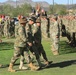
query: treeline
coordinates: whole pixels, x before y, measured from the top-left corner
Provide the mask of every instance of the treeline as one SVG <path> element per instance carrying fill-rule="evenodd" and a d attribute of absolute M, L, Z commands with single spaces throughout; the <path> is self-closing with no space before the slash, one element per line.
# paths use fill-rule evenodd
<path fill-rule="evenodd" d="M 28 4 L 25 4 L 20 6 L 14 7 L 10 5 L 1 5 L 0 8 L 0 14 L 3 15 L 1 14 L 5 15 L 16 16 L 18 16 L 18 14 L 20 15 L 24 15 L 28 16 L 31 11 L 32 7 Z"/>
<path fill-rule="evenodd" d="M 28 16 L 30 12 L 31 14 L 32 10 L 32 6 L 28 4 L 25 4 L 20 6 L 14 7 L 10 5 L 1 5 L 0 8 L 0 14 L 14 16 L 18 16 L 18 13 L 20 15 L 24 15 Z M 56 4 L 54 5 L 55 6 L 51 5 L 49 7 L 48 13 L 51 14 L 55 14 L 55 13 L 60 15 L 64 15 L 68 13 L 67 11 L 67 7 L 64 5 L 60 5 Z"/>
<path fill-rule="evenodd" d="M 49 11 L 50 9 L 49 13 L 51 14 L 55 14 L 54 13 L 61 15 L 64 15 L 68 13 L 67 10 L 68 8 L 64 5 L 60 5 L 56 4 L 53 6 L 54 5 L 50 5 Z"/>

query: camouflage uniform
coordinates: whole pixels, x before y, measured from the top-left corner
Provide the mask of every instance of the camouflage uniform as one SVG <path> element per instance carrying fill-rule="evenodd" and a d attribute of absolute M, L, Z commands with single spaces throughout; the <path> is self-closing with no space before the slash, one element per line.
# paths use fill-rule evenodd
<path fill-rule="evenodd" d="M 2 26 L 0 21 L 0 39 L 2 36 Z"/>
<path fill-rule="evenodd" d="M 8 38 L 10 35 L 9 29 L 10 25 L 10 23 L 8 19 L 6 19 L 4 25 L 4 36 Z"/>
<path fill-rule="evenodd" d="M 34 27 L 36 26 L 28 24 L 27 25 L 26 27 L 27 31 L 27 43 L 31 43 L 32 45 L 33 46 L 28 46 L 28 49 L 34 54 L 35 54 L 37 62 L 38 62 L 39 66 L 41 66 L 40 57 L 39 56 L 39 52 L 37 50 L 36 46 L 34 42 Z"/>
<path fill-rule="evenodd" d="M 25 25 L 27 21 L 25 19 L 22 19 L 21 18 L 20 23 L 19 27 L 15 28 L 17 29 L 15 33 L 16 35 L 16 39 L 14 45 L 14 50 L 15 48 L 14 55 L 11 60 L 8 70 L 8 71 L 13 72 L 15 72 L 15 70 L 13 70 L 13 66 L 16 61 L 19 57 L 21 54 L 21 59 L 20 62 L 21 60 L 20 65 L 20 69 L 24 69 L 23 66 L 24 59 L 26 59 L 29 65 L 28 66 L 33 70 L 37 70 L 38 68 L 33 65 L 31 61 L 30 54 L 29 56 L 28 50 L 26 45 L 27 41 L 25 40 L 27 39 L 26 36 L 27 38 L 26 34 Z"/>
<path fill-rule="evenodd" d="M 0 44 L 2 41 L 1 39 L 2 35 L 2 26 L 0 22 Z"/>
<path fill-rule="evenodd" d="M 69 41 L 69 44 L 71 40 L 70 31 L 70 20 L 69 19 L 65 19 L 64 24 L 65 22 L 66 30 L 66 36 Z"/>
<path fill-rule="evenodd" d="M 30 59 L 26 45 L 26 34 L 25 27 L 24 27 L 20 25 L 19 24 L 18 28 L 15 28 L 18 30 L 15 31 L 16 37 L 15 44 L 14 42 L 14 46 L 15 52 L 14 50 L 14 55 L 11 60 L 11 62 L 13 65 L 21 54 L 22 57 L 22 61 L 25 56 L 28 60 L 28 62 L 29 64 L 31 60 Z"/>
<path fill-rule="evenodd" d="M 76 19 L 74 19 L 74 25 L 75 37 L 75 47 L 76 45 Z"/>
<path fill-rule="evenodd" d="M 10 31 L 10 36 L 14 36 L 14 31 L 15 27 L 14 20 L 12 18 L 10 21 L 9 33 Z"/>
<path fill-rule="evenodd" d="M 36 56 L 36 59 L 38 63 L 39 67 L 41 67 L 41 63 L 39 53 L 36 47 L 34 37 L 34 33 L 35 29 L 34 31 L 35 27 L 35 23 L 34 23 L 36 19 L 34 18 L 36 17 L 31 17 L 29 20 L 29 21 L 26 27 L 27 31 L 27 35 L 28 33 L 27 38 L 27 43 L 30 43 L 32 45 L 27 47 L 29 48 L 29 49 L 32 53 L 33 54 Z"/>
<path fill-rule="evenodd" d="M 75 46 L 75 28 L 74 30 L 75 26 L 74 22 L 75 22 L 73 18 L 71 21 L 71 31 L 70 29 L 71 33 L 71 45 L 74 46 Z"/>
<path fill-rule="evenodd" d="M 44 60 L 47 65 L 49 64 L 47 57 L 42 44 L 41 43 L 42 36 L 41 33 L 41 24 L 39 27 L 36 23 L 35 30 L 34 34 L 35 44 L 40 55 L 42 54 Z M 35 21 L 41 23 L 41 21 L 42 20 L 38 19 Z"/>
<path fill-rule="evenodd" d="M 44 38 L 47 38 L 48 33 L 47 32 L 48 25 L 47 27 L 48 24 L 48 21 L 45 17 L 45 20 L 42 16 L 41 21 L 41 23 L 42 35 Z"/>
<path fill-rule="evenodd" d="M 59 42 L 60 30 L 59 25 L 57 21 L 56 21 L 52 24 L 54 25 L 49 26 L 51 27 L 50 32 L 52 44 L 52 50 L 55 56 L 56 54 L 57 56 L 59 49 Z"/>

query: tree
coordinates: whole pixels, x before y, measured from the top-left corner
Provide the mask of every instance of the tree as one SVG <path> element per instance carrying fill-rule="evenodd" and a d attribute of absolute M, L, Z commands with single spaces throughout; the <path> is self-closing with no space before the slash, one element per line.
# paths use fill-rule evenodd
<path fill-rule="evenodd" d="M 56 4 L 54 5 L 54 8 L 53 8 L 53 5 L 50 5 L 49 10 L 51 10 L 49 11 L 50 14 L 62 14 L 65 15 L 67 12 L 66 10 L 67 10 L 65 5 L 58 5 L 58 4 Z M 53 10 L 52 10 L 53 9 Z"/>

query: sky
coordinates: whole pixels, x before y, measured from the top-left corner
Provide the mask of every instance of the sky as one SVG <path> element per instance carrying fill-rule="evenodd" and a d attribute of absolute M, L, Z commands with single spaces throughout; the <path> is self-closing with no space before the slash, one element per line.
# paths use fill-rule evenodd
<path fill-rule="evenodd" d="M 72 1 L 73 1 L 73 4 L 76 4 L 76 0 L 59 0 L 54 0 L 54 3 L 60 4 L 67 4 L 68 2 L 69 1 L 69 4 L 72 4 Z M 49 3 L 50 4 L 52 4 L 53 2 L 53 0 L 31 0 L 35 2 L 38 1 L 45 1 Z M 0 0 L 0 2 L 4 2 L 8 0 Z M 17 0 L 13 0 L 15 1 Z"/>

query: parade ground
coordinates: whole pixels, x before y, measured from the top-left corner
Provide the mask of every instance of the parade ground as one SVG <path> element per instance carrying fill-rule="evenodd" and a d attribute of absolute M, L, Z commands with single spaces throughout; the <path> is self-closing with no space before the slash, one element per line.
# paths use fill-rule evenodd
<path fill-rule="evenodd" d="M 61 38 L 60 43 L 60 47 L 59 52 L 60 54 L 56 56 L 53 55 L 51 50 L 50 43 L 50 39 L 47 40 L 45 39 L 44 38 L 42 42 L 48 58 L 50 63 L 50 61 L 53 61 L 50 65 L 37 71 L 25 70 L 20 70 L 18 69 L 19 65 L 19 60 L 15 63 L 14 68 L 16 70 L 18 70 L 14 73 L 8 72 L 8 68 L 11 58 L 13 55 L 14 49 L 13 47 L 14 43 L 13 45 L 14 39 L 15 38 L 9 39 L 7 39 L 3 38 L 3 42 L 1 43 L 0 44 L 0 64 L 4 65 L 0 68 L 0 75 L 75 75 L 76 73 L 76 48 L 72 47 L 69 45 L 68 44 L 66 41 L 67 41 L 66 38 Z M 36 63 L 35 59 L 33 62 L 36 64 Z M 26 60 L 24 64 L 26 66 L 27 66 L 26 64 Z M 42 57 L 41 59 L 42 63 L 43 63 Z"/>

